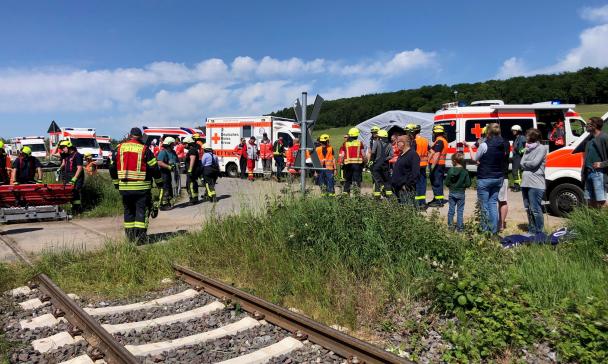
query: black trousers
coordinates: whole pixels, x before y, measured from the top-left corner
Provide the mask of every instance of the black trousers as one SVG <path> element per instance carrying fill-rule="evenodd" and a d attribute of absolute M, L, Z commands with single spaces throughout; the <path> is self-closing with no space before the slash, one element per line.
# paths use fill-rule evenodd
<path fill-rule="evenodd" d="M 174 196 L 173 195 L 173 189 L 172 185 L 173 181 L 173 176 L 172 172 L 166 171 L 168 172 L 162 171 L 161 175 L 163 183 L 163 188 L 161 189 L 159 198 L 162 206 L 169 205 L 171 200 Z"/>
<path fill-rule="evenodd" d="M 344 170 L 344 176 L 345 180 L 343 190 L 346 193 L 350 193 L 351 187 L 353 183 L 359 188 L 361 187 L 363 164 L 345 164 L 343 168 Z"/>
<path fill-rule="evenodd" d="M 283 156 L 276 156 L 274 157 L 276 168 L 276 175 L 278 180 L 280 180 L 282 178 L 283 174 L 283 170 L 285 167 L 285 161 Z"/>
<path fill-rule="evenodd" d="M 188 174 L 186 178 L 186 185 L 190 199 L 191 200 L 198 200 L 198 187 L 199 189 L 198 180 L 199 176 L 195 174 Z"/>
<path fill-rule="evenodd" d="M 517 153 L 513 153 L 512 162 L 512 176 L 514 181 L 514 185 L 520 186 L 522 177 L 521 166 L 521 162 L 522 156 Z"/>
<path fill-rule="evenodd" d="M 239 164 L 241 179 L 246 179 L 247 177 L 247 159 L 242 157 L 240 157 L 239 160 Z"/>
<path fill-rule="evenodd" d="M 144 243 L 147 237 L 148 221 L 152 203 L 152 197 L 151 192 L 148 188 L 147 190 L 127 191 L 119 191 L 122 197 L 124 210 L 124 221 L 125 235 L 129 241 L 134 241 L 138 243 Z"/>
<path fill-rule="evenodd" d="M 82 197 L 81 199 L 83 184 L 84 186 L 84 178 L 80 177 L 74 184 L 71 203 L 72 205 L 72 213 L 82 213 Z M 68 184 L 73 176 L 68 177 L 64 178 L 64 183 Z"/>
<path fill-rule="evenodd" d="M 377 163 L 372 166 L 372 176 L 374 183 L 374 191 L 373 195 L 377 197 L 381 196 L 382 192 L 389 193 L 387 194 L 392 195 L 392 187 L 390 184 L 390 179 L 388 162 L 384 163 Z"/>
<path fill-rule="evenodd" d="M 216 196 L 215 186 L 217 179 L 216 173 L 210 168 L 208 167 L 204 167 L 203 170 L 202 178 L 205 185 L 205 194 L 209 199 L 213 200 Z"/>

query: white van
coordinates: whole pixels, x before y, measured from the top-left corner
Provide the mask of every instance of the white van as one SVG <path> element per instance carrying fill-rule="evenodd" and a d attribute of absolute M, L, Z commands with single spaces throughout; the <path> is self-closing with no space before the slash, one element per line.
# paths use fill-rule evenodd
<path fill-rule="evenodd" d="M 289 119 L 271 116 L 251 116 L 249 117 L 217 117 L 207 118 L 205 127 L 207 132 L 207 140 L 214 152 L 218 157 L 220 166 L 220 170 L 225 172 L 230 177 L 239 177 L 238 157 L 235 154 L 235 150 L 239 143 L 241 138 L 249 139 L 253 135 L 258 145 L 265 132 L 272 143 L 282 136 L 286 147 L 292 146 L 294 138 L 300 138 L 301 133 L 299 125 L 293 119 Z M 261 160 L 259 160 L 253 173 L 262 173 L 263 171 Z M 273 162 L 273 171 L 276 169 Z"/>
<path fill-rule="evenodd" d="M 90 153 L 96 165 L 102 165 L 103 161 L 102 152 L 96 138 L 96 133 L 94 128 L 75 128 L 67 127 L 61 129 L 60 135 L 58 139 L 58 143 L 64 140 L 69 140 L 82 156 Z M 56 151 L 57 145 L 51 145 L 51 150 Z"/>
<path fill-rule="evenodd" d="M 48 152 L 46 146 L 45 141 L 43 136 L 26 136 L 24 137 L 16 137 L 10 139 L 10 143 L 14 145 L 13 153 L 18 154 L 22 147 L 26 146 L 30 147 L 33 156 L 40 160 L 42 162 L 46 162 L 48 156 Z"/>

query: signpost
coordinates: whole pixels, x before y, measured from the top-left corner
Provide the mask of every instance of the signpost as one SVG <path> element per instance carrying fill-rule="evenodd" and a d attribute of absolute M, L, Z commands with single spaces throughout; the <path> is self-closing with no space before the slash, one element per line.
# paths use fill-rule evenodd
<path fill-rule="evenodd" d="M 294 164 L 294 168 L 300 170 L 301 193 L 304 194 L 306 189 L 306 174 L 307 170 L 318 170 L 323 169 L 317 155 L 314 151 L 314 144 L 312 136 L 312 130 L 320 112 L 322 104 L 324 100 L 321 96 L 317 95 L 314 103 L 312 112 L 309 118 L 307 118 L 307 92 L 303 92 L 301 100 L 296 100 L 294 106 L 294 110 L 297 120 L 300 124 L 301 128 L 301 133 L 300 148 L 297 154 Z M 306 157 L 307 151 L 310 151 L 310 156 L 312 163 L 312 167 L 306 167 Z"/>

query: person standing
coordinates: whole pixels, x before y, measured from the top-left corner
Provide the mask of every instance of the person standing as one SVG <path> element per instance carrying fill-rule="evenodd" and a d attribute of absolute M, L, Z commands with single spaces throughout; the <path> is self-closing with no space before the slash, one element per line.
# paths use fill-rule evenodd
<path fill-rule="evenodd" d="M 216 183 L 217 179 L 220 175 L 219 161 L 217 156 L 215 156 L 212 149 L 206 142 L 203 147 L 205 152 L 203 156 L 202 163 L 202 172 L 203 180 L 205 184 L 205 189 L 206 193 L 205 198 L 213 203 L 217 203 L 217 198 L 215 188 Z"/>
<path fill-rule="evenodd" d="M 419 169 L 420 158 L 413 148 L 411 148 L 413 139 L 409 134 L 398 136 L 397 141 L 401 153 L 393 167 L 393 172 L 391 178 L 391 184 L 394 192 L 397 196 L 399 203 L 414 206 L 415 189 L 416 183 L 419 177 L 420 167 Z"/>
<path fill-rule="evenodd" d="M 583 166 L 581 171 L 581 175 L 584 187 L 584 196 L 589 206 L 595 208 L 606 207 L 606 202 L 608 195 L 608 135 L 602 131 L 604 121 L 598 117 L 592 117 L 587 122 L 586 129 L 589 134 L 583 142 L 576 147 L 574 153 L 584 152 Z"/>
<path fill-rule="evenodd" d="M 481 229 L 492 234 L 496 234 L 498 230 L 498 196 L 504 180 L 503 162 L 505 154 L 509 152 L 505 147 L 504 139 L 500 135 L 500 129 L 497 123 L 492 123 L 487 125 L 487 136 L 477 149 L 477 152 L 473 157 L 472 152 L 473 145 L 470 146 L 471 159 L 476 161 L 478 165 L 477 170 L 477 192 L 481 213 Z"/>
<path fill-rule="evenodd" d="M 380 198 L 383 194 L 387 197 L 392 197 L 393 194 L 390 182 L 389 165 L 389 160 L 391 159 L 393 151 L 391 146 L 388 142 L 388 132 L 383 129 L 377 132 L 376 137 L 372 146 L 372 150 L 370 156 L 372 163 L 371 171 L 374 182 L 374 186 L 373 197 Z"/>
<path fill-rule="evenodd" d="M 344 193 L 349 194 L 353 183 L 359 190 L 361 186 L 364 161 L 363 152 L 363 144 L 358 139 L 360 132 L 357 128 L 351 128 L 348 133 L 349 137 L 348 141 L 345 142 L 344 147 L 345 154 L 343 163 L 344 165 L 344 173 L 345 181 L 343 191 Z"/>
<path fill-rule="evenodd" d="M 198 145 L 192 137 L 187 137 L 183 139 L 187 147 L 186 166 L 187 175 L 186 178 L 186 185 L 189 197 L 189 201 L 188 205 L 191 206 L 199 203 L 198 184 L 198 179 L 200 175 L 200 171 L 201 167 L 199 158 L 200 154 Z"/>
<path fill-rule="evenodd" d="M 258 158 L 260 153 L 258 147 L 256 143 L 256 138 L 253 136 L 251 136 L 248 143 L 246 148 L 247 156 L 247 164 L 248 180 L 254 182 L 254 174 Z"/>
<path fill-rule="evenodd" d="M 502 160 L 503 174 L 503 183 L 499 192 L 498 197 L 498 208 L 499 216 L 498 233 L 506 229 L 506 222 L 509 208 L 508 207 L 508 201 L 509 181 L 508 177 L 509 175 L 510 149 L 511 145 L 507 139 L 503 138 L 503 141 L 505 153 Z"/>
<path fill-rule="evenodd" d="M 10 183 L 11 171 L 11 161 L 4 148 L 4 141 L 0 140 L 0 185 L 7 185 Z"/>
<path fill-rule="evenodd" d="M 448 143 L 444 136 L 444 127 L 441 125 L 435 125 L 433 129 L 434 142 L 432 146 L 429 158 L 431 165 L 429 173 L 434 197 L 428 204 L 429 207 L 441 207 L 445 203 L 445 199 L 443 189 L 443 184 Z"/>
<path fill-rule="evenodd" d="M 246 140 L 245 138 L 241 138 L 240 144 L 236 147 L 234 152 L 235 154 L 239 159 L 239 167 L 240 171 L 241 179 L 246 179 L 247 175 L 247 147 Z"/>
<path fill-rule="evenodd" d="M 471 182 L 469 174 L 465 167 L 464 154 L 465 153 L 459 152 L 452 154 L 452 166 L 449 170 L 446 177 L 446 186 L 449 190 L 449 202 L 447 220 L 449 228 L 454 228 L 453 221 L 454 215 L 456 211 L 456 223 L 455 230 L 459 231 L 463 231 L 464 227 L 464 217 L 465 195 L 465 190 L 471 186 Z"/>
<path fill-rule="evenodd" d="M 32 153 L 30 146 L 23 146 L 21 149 L 17 158 L 12 163 L 11 177 L 10 184 L 37 184 L 42 183 L 42 179 L 43 173 L 41 164 L 39 160 L 31 155 Z"/>
<path fill-rule="evenodd" d="M 334 181 L 335 161 L 335 157 L 333 149 L 329 142 L 330 138 L 328 134 L 322 134 L 319 138 L 321 145 L 316 148 L 316 152 L 322 167 L 324 169 L 319 171 L 319 183 L 322 195 L 335 196 Z"/>
<path fill-rule="evenodd" d="M 171 201 L 173 198 L 173 180 L 174 171 L 177 165 L 178 159 L 177 155 L 174 150 L 175 139 L 172 137 L 165 137 L 162 143 L 162 147 L 157 157 L 157 162 L 160 170 L 163 183 L 163 187 L 161 190 L 159 198 L 160 202 L 160 210 L 165 211 L 172 209 Z"/>
<path fill-rule="evenodd" d="M 521 159 L 525 151 L 526 138 L 523 134 L 522 127 L 518 125 L 514 125 L 510 128 L 515 138 L 513 142 L 512 149 L 512 169 L 513 185 L 511 189 L 514 192 L 519 192 L 521 183 L 522 175 L 521 166 L 520 168 Z"/>
<path fill-rule="evenodd" d="M 124 208 L 124 226 L 127 239 L 139 245 L 147 241 L 148 220 L 152 205 L 152 198 L 151 191 L 153 180 L 158 188 L 162 188 L 162 181 L 156 158 L 150 149 L 145 146 L 141 139 L 143 134 L 140 128 L 135 127 L 130 130 L 129 140 L 118 145 L 114 152 L 112 162 L 109 171 L 114 184 L 121 194 Z"/>
<path fill-rule="evenodd" d="M 264 133 L 262 139 L 260 143 L 260 157 L 262 161 L 263 171 L 263 175 L 265 180 L 269 180 L 271 176 L 272 172 L 272 167 L 273 151 L 271 142 L 266 133 Z"/>
<path fill-rule="evenodd" d="M 371 134 L 369 142 L 369 145 L 367 149 L 366 159 L 371 162 L 371 155 L 374 143 L 377 139 L 377 135 L 380 129 L 380 127 L 376 126 L 372 126 L 370 129 L 370 134 Z"/>
<path fill-rule="evenodd" d="M 60 166 L 60 170 L 62 171 L 63 180 L 64 184 L 73 184 L 72 209 L 73 213 L 81 213 L 82 211 L 81 192 L 84 185 L 84 180 L 83 155 L 78 152 L 76 147 L 69 140 L 65 140 L 60 146 L 62 149 L 62 154 L 66 157 L 64 157 Z"/>
<path fill-rule="evenodd" d="M 88 176 L 92 176 L 97 175 L 98 172 L 96 163 L 95 162 L 92 157 L 92 153 L 86 153 L 84 156 L 84 160 L 86 163 L 85 167 L 85 171 Z"/>
<path fill-rule="evenodd" d="M 345 144 L 348 140 L 349 136 L 346 133 L 343 137 L 343 141 L 339 149 L 338 156 L 338 167 L 339 169 L 338 173 L 339 179 L 339 183 L 342 189 L 345 181 L 344 174 L 344 166 L 345 148 Z"/>
<path fill-rule="evenodd" d="M 420 158 L 420 172 L 419 179 L 416 185 L 416 195 L 415 199 L 419 207 L 423 208 L 426 207 L 426 200 L 427 170 L 429 150 L 429 141 L 420 134 L 421 130 L 421 126 L 419 125 L 410 124 L 410 128 L 414 137 L 414 142 L 413 146 Z"/>
<path fill-rule="evenodd" d="M 279 136 L 277 140 L 273 143 L 273 156 L 275 161 L 276 171 L 276 177 L 278 182 L 280 182 L 283 175 L 283 170 L 285 167 L 285 150 L 286 150 L 283 138 L 282 136 Z"/>
<path fill-rule="evenodd" d="M 526 134 L 527 142 L 524 147 L 525 151 L 521 160 L 521 166 L 523 170 L 521 185 L 521 189 L 524 207 L 527 211 L 528 223 L 528 232 L 533 235 L 539 234 L 544 232 L 544 220 L 542 206 L 542 202 L 546 187 L 545 174 L 545 167 L 548 150 L 546 146 L 540 144 L 541 136 L 541 132 L 537 129 L 529 129 Z"/>

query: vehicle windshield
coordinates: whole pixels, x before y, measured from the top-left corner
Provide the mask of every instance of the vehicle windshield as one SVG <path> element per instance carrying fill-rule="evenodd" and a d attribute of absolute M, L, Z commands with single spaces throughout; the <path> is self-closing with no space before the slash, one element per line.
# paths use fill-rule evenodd
<path fill-rule="evenodd" d="M 99 145 L 102 151 L 112 151 L 112 148 L 110 143 L 109 143 L 101 142 L 103 143 L 99 143 Z"/>
<path fill-rule="evenodd" d="M 98 149 L 99 145 L 96 139 L 92 138 L 73 138 L 75 139 L 71 139 L 72 144 L 77 148 L 93 148 Z"/>
<path fill-rule="evenodd" d="M 23 144 L 26 145 L 30 148 L 32 152 L 46 152 L 46 150 L 45 145 L 41 143 L 42 144 Z"/>

